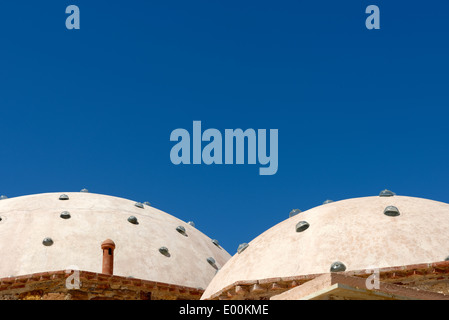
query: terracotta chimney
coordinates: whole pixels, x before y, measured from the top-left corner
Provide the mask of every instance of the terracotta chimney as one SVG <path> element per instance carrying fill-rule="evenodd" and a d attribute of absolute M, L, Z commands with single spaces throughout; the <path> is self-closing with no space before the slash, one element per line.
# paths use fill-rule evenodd
<path fill-rule="evenodd" d="M 115 244 L 112 240 L 108 239 L 101 244 L 101 248 L 103 252 L 102 273 L 112 275 L 113 273 L 113 266 L 114 254 Z"/>

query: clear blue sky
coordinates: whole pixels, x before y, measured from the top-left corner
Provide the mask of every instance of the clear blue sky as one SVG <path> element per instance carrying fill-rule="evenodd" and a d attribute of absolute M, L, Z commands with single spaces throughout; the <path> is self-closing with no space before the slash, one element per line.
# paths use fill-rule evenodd
<path fill-rule="evenodd" d="M 292 208 L 306 210 L 329 200 L 376 195 L 386 187 L 399 194 L 449 202 L 449 36 L 449 2 L 445 0 L 409 1 L 292 1 L 238 0 L 146 1 L 28 0 L 2 2 L 0 6 L 0 165 L 0 193 L 12 197 L 43 192 L 78 191 L 85 187 L 91 191 L 151 203 L 156 207 L 186 221 L 193 220 L 198 228 L 234 254 L 239 243 L 246 242 L 287 217 Z M 203 128 L 230 129 L 279 129 L 279 170 L 275 176 L 259 176 L 259 165 L 205 165 L 175 166 L 170 161 L 170 132 L 177 128 L 191 129 L 193 120 L 202 120 Z M 371 4 L 378 5 L 381 12 L 381 30 L 367 30 L 365 8 Z M 81 13 L 81 30 L 67 30 L 65 8 L 71 4 L 79 6 Z"/>

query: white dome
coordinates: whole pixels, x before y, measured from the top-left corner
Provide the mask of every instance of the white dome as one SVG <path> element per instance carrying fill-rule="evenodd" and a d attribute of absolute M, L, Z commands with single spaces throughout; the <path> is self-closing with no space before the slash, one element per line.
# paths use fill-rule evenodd
<path fill-rule="evenodd" d="M 116 245 L 114 253 L 114 275 L 137 278 L 195 288 L 205 288 L 216 273 L 216 268 L 221 268 L 230 257 L 226 251 L 212 242 L 212 240 L 194 227 L 168 214 L 147 205 L 135 206 L 136 202 L 115 197 L 84 192 L 77 193 L 51 193 L 32 195 L 0 200 L 0 278 L 49 271 L 72 269 L 74 265 L 81 270 L 102 273 L 102 256 L 101 243 L 110 238 Z M 170 254 L 164 255 L 158 250 L 165 246 Z M 206 260 L 211 257 L 215 260 L 215 267 Z M 68 195 L 69 200 L 59 200 L 62 194 Z M 185 229 L 185 235 L 176 230 L 179 226 Z M 51 238 L 47 245 L 42 244 L 45 238 Z M 134 216 L 136 220 L 127 221 L 130 216 Z"/>
<path fill-rule="evenodd" d="M 234 255 L 218 273 L 204 292 L 202 299 L 206 299 L 222 289 L 239 281 L 246 281 L 284 277 L 329 273 L 333 263 L 338 262 L 347 271 L 409 265 L 442 261 L 449 256 L 448 232 L 449 228 L 449 204 L 430 200 L 401 196 L 378 196 L 352 199 L 327 203 L 304 212 L 294 215 L 271 228 L 253 240 L 245 250 Z M 390 206 L 395 207 L 385 214 L 385 209 Z"/>

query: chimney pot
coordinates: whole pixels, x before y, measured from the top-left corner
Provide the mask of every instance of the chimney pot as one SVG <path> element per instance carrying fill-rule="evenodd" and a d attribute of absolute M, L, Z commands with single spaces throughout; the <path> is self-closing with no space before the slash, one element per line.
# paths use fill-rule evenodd
<path fill-rule="evenodd" d="M 112 240 L 108 239 L 101 244 L 101 248 L 103 252 L 102 273 L 112 275 L 113 273 L 113 264 L 114 256 L 115 244 Z"/>

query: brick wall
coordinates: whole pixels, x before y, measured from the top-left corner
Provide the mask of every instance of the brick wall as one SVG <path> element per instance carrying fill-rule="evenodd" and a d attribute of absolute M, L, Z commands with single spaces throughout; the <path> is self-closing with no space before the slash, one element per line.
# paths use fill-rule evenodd
<path fill-rule="evenodd" d="M 0 279 L 0 300 L 199 300 L 203 292 L 203 289 L 198 289 L 151 281 L 103 274 L 84 271 L 79 271 L 79 289 L 68 289 L 66 285 L 67 279 L 74 271 L 59 271 L 38 273 L 14 277 L 9 277 Z"/>

